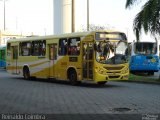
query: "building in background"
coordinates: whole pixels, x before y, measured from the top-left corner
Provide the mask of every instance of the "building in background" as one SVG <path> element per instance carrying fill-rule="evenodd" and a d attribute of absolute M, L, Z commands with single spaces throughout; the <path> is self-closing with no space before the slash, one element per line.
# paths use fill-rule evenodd
<path fill-rule="evenodd" d="M 12 39 L 18 38 L 27 37 L 25 36 L 20 33 L 13 32 L 9 31 L 6 31 L 0 30 L 0 45 L 6 45 L 7 41 L 7 40 Z"/>
<path fill-rule="evenodd" d="M 67 33 L 71 33 L 72 29 L 72 0 L 54 0 L 53 5 L 54 3 L 53 7 L 54 5 L 54 13 L 53 11 L 54 15 L 54 34 L 60 34 Z"/>

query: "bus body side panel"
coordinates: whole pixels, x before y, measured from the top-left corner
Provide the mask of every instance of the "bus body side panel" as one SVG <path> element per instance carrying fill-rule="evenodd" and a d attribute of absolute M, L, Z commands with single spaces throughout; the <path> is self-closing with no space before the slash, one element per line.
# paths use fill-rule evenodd
<path fill-rule="evenodd" d="M 11 47 L 10 50 L 7 50 L 7 72 L 14 74 L 22 75 L 23 77 L 23 68 L 26 67 L 29 69 L 30 75 L 32 77 L 43 78 L 47 78 L 49 75 L 48 67 L 49 69 L 48 60 L 46 57 L 47 56 L 19 56 L 19 50 L 18 43 L 11 43 Z M 17 49 L 16 47 L 17 45 Z M 16 49 L 16 53 L 15 51 Z"/>
<path fill-rule="evenodd" d="M 56 74 L 55 73 L 55 78 L 62 80 L 68 80 L 67 71 L 71 68 L 75 70 L 76 71 L 78 80 L 81 80 L 81 76 L 78 75 L 81 75 L 81 57 L 79 56 L 71 56 L 65 55 L 67 56 L 58 56 L 58 59 L 56 64 L 54 65 Z"/>
<path fill-rule="evenodd" d="M 49 75 L 49 71 L 48 67 L 49 67 L 48 63 L 48 59 L 44 57 L 45 58 L 41 58 L 37 56 L 34 56 L 30 57 L 26 56 L 25 58 L 23 57 L 21 58 L 20 56 L 19 66 L 20 64 L 21 68 L 20 72 L 23 76 L 23 69 L 26 65 L 29 69 L 31 78 L 32 77 L 43 78 L 47 78 Z M 28 62 L 25 62 L 26 61 Z"/>

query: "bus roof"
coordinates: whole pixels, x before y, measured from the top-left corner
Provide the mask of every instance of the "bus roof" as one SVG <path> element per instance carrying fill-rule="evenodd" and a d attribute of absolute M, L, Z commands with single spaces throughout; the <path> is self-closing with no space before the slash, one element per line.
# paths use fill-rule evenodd
<path fill-rule="evenodd" d="M 70 33 L 59 35 L 54 35 L 40 36 L 33 36 L 24 38 L 12 39 L 11 39 L 6 42 L 16 42 L 25 41 L 32 40 L 30 41 L 34 40 L 38 40 L 53 39 L 60 38 L 69 37 L 73 37 L 78 36 L 76 37 L 85 36 L 91 33 L 92 32 L 80 32 L 78 33 Z"/>
<path fill-rule="evenodd" d="M 7 41 L 8 43 L 13 42 L 18 42 L 32 40 L 30 41 L 34 40 L 38 40 L 53 39 L 59 38 L 72 37 L 81 37 L 85 36 L 90 35 L 96 32 L 118 32 L 122 33 L 124 32 L 109 30 L 99 30 L 95 31 L 92 31 L 82 32 L 68 33 L 60 35 L 54 35 L 40 36 L 34 36 L 22 38 L 12 39 L 10 39 Z"/>

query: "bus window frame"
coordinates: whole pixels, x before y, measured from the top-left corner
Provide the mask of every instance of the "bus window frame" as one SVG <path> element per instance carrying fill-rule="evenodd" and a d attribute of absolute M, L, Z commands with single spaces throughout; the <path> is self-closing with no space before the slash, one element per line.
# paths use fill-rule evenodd
<path fill-rule="evenodd" d="M 81 40 L 81 38 L 79 37 L 72 37 L 68 39 L 68 55 L 71 56 L 79 56 L 80 54 Z M 71 42 L 71 40 L 76 40 L 76 45 L 73 45 L 72 47 Z"/>
<path fill-rule="evenodd" d="M 66 56 L 68 51 L 67 51 L 67 46 L 68 46 L 68 39 L 67 38 L 60 38 L 58 42 L 58 54 L 59 56 Z M 61 41 L 64 41 L 65 40 L 65 43 L 63 44 L 63 47 Z M 63 53 L 63 52 L 65 52 Z M 63 51 L 64 50 L 64 51 Z"/>
<path fill-rule="evenodd" d="M 28 41 L 20 42 L 19 45 L 19 55 L 22 56 L 45 56 L 46 54 L 46 40 L 38 40 L 36 41 Z M 25 55 L 22 53 L 24 49 L 27 49 L 28 50 L 28 54 Z M 35 42 L 38 46 L 37 47 L 37 51 L 35 54 Z M 23 44 L 26 44 L 24 46 L 27 48 L 23 48 Z"/>

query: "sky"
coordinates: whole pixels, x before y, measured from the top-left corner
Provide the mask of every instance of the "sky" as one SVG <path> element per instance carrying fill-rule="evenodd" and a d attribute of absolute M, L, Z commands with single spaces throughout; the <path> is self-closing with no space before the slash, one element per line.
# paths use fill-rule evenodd
<path fill-rule="evenodd" d="M 15 31 L 15 30 L 19 31 L 23 33 L 28 33 L 28 34 L 32 33 L 42 35 L 49 34 L 53 34 L 53 1 L 51 0 L 7 0 L 6 3 L 6 29 L 9 30 Z M 4 2 L 0 1 L 0 28 L 3 29 L 3 3 Z"/>
<path fill-rule="evenodd" d="M 31 33 L 38 35 L 48 35 L 53 34 L 53 0 L 7 0 L 6 3 L 6 29 L 14 31 L 18 31 L 25 34 L 33 34 Z M 131 9 L 125 9 L 125 4 L 126 0 L 90 0 L 90 24 L 105 26 L 119 30 L 125 32 L 128 37 L 129 41 L 131 41 L 135 40 L 135 36 L 132 29 L 133 21 L 135 16 L 141 8 L 140 8 L 142 4 L 138 4 Z M 76 31 L 78 31 L 81 29 L 86 27 L 87 14 L 86 12 L 87 0 L 75 0 L 76 2 L 75 9 L 76 7 Z M 0 1 L 0 29 L 3 29 L 3 3 L 4 2 Z M 142 40 L 148 39 L 148 35 L 147 37 L 143 35 Z"/>

